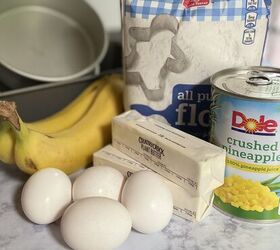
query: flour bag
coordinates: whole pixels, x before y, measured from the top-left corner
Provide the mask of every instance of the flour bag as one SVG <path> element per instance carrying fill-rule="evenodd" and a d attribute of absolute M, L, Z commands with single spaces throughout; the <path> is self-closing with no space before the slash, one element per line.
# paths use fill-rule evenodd
<path fill-rule="evenodd" d="M 122 0 L 123 50 L 126 87 L 124 97 L 126 109 L 135 109 L 143 115 L 153 117 L 181 130 L 206 140 L 208 139 L 210 94 L 210 82 L 209 77 L 216 72 L 231 67 L 261 65 L 267 31 L 271 0 L 145 0 Z"/>

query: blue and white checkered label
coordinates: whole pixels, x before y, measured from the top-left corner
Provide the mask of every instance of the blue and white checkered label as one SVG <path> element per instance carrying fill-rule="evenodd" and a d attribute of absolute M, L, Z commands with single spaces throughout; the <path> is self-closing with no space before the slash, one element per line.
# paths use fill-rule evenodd
<path fill-rule="evenodd" d="M 270 14 L 270 6 L 271 0 L 210 0 L 209 5 L 187 8 L 183 5 L 182 0 L 125 0 L 125 12 L 127 16 L 140 18 L 143 19 L 148 19 L 152 18 L 157 15 L 166 14 L 171 15 L 176 17 L 180 20 L 187 21 L 193 20 L 200 21 L 226 21 L 245 20 L 247 11 L 251 11 L 255 13 L 258 19 L 265 18 Z"/>

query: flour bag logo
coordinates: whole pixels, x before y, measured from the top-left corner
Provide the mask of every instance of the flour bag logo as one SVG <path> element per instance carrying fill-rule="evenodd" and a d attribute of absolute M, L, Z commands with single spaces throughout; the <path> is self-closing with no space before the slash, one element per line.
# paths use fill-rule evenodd
<path fill-rule="evenodd" d="M 232 130 L 243 133 L 266 136 L 275 136 L 276 134 L 276 130 L 278 126 L 277 121 L 270 119 L 266 119 L 264 115 L 260 115 L 260 116 L 258 120 L 254 118 L 247 118 L 245 114 L 241 112 L 237 111 L 233 111 L 232 116 Z"/>
<path fill-rule="evenodd" d="M 147 105 L 137 104 L 131 105 L 131 108 L 136 110 L 140 113 L 145 116 L 149 116 L 153 115 L 160 116 L 168 122 L 172 126 L 181 130 L 189 133 L 204 140 L 208 140 L 209 132 L 209 112 L 211 100 L 211 96 L 210 91 L 211 86 L 207 84 L 194 85 L 190 84 L 177 84 L 173 89 L 172 99 L 172 103 L 166 109 L 162 110 L 155 110 Z"/>
<path fill-rule="evenodd" d="M 209 4 L 209 0 L 183 0 L 183 6 L 187 8 L 189 8 L 199 6 L 207 5 Z"/>

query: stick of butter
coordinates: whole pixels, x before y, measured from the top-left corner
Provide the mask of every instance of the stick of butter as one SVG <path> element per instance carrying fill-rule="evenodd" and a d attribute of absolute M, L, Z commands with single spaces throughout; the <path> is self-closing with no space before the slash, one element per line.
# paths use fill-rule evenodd
<path fill-rule="evenodd" d="M 131 110 L 120 115 L 114 118 L 112 124 L 112 143 L 114 147 L 144 165 L 189 191 L 194 195 L 209 193 L 224 183 L 225 161 L 226 154 L 225 150 L 181 131 L 177 129 L 151 118 L 140 115 L 137 111 Z"/>
<path fill-rule="evenodd" d="M 173 213 L 183 218 L 196 222 L 202 220 L 208 213 L 211 207 L 213 199 L 213 193 L 211 192 L 202 196 L 193 196 L 186 190 L 172 182 L 162 177 L 164 181 L 168 186 L 171 192 L 173 197 L 174 209 Z M 95 166 L 110 166 L 116 169 L 122 173 L 125 177 L 129 177 L 132 174 L 138 171 L 143 170 L 148 170 L 145 166 L 126 155 L 122 153 L 118 150 L 114 148 L 110 145 L 109 145 L 94 153 L 93 157 L 93 161 Z"/>

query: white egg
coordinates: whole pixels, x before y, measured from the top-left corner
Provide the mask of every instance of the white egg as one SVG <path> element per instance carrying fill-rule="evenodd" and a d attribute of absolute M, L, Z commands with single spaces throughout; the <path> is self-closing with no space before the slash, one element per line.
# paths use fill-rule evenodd
<path fill-rule="evenodd" d="M 121 202 L 128 210 L 131 216 L 132 220 L 132 227 L 136 230 L 140 232 L 148 234 L 160 231 L 167 226 L 172 216 L 173 210 L 173 204 L 172 195 L 170 191 L 167 186 L 159 175 L 150 171 L 146 170 L 135 173 L 127 179 L 122 192 Z"/>
<path fill-rule="evenodd" d="M 119 200 L 121 192 L 125 179 L 123 175 L 117 170 L 111 167 L 103 166 L 97 166 L 86 169 L 74 182 L 73 187 L 73 200 L 75 201 L 83 198 L 92 197 L 105 197 L 117 200 Z"/>
<path fill-rule="evenodd" d="M 21 198 L 21 202 L 23 211 L 28 218 L 33 222 L 39 224 L 48 224 L 53 222 L 60 218 L 67 207 L 71 202 L 72 185 L 70 179 L 65 173 L 60 170 L 53 168 L 46 168 L 35 173 L 31 176 L 25 184 L 22 191 Z"/>
<path fill-rule="evenodd" d="M 72 249 L 79 250 L 104 250 L 117 248 L 126 240 L 131 230 L 131 218 L 126 208 L 120 203 L 118 201 L 102 197 L 92 197 L 79 200 L 75 202 L 69 207 L 66 210 L 61 219 L 61 232 L 64 240 Z"/>

